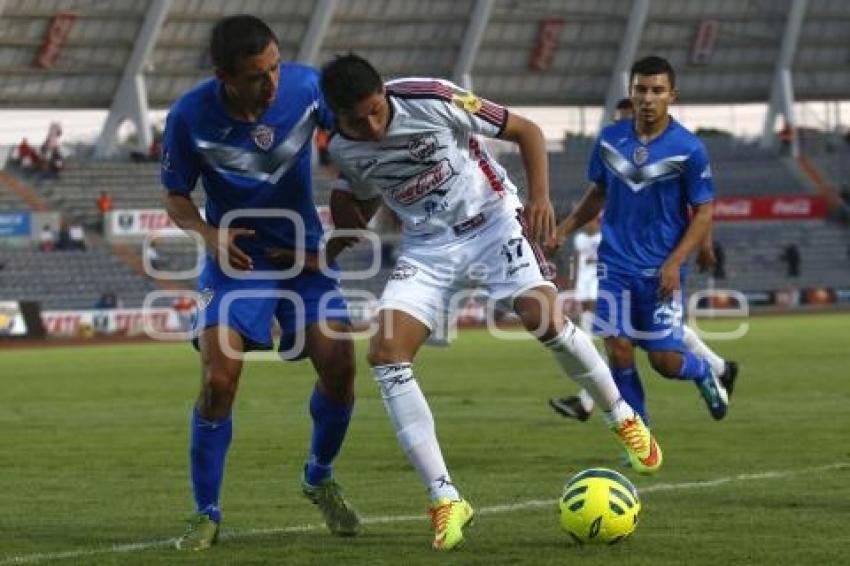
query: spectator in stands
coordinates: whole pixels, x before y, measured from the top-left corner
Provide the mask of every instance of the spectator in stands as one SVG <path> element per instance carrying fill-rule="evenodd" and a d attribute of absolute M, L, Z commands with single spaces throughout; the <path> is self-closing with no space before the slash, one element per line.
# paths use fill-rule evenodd
<path fill-rule="evenodd" d="M 792 128 L 788 122 L 786 121 L 778 134 L 778 136 L 781 146 L 781 155 L 787 155 L 791 153 L 791 148 L 793 140 L 793 132 Z"/>
<path fill-rule="evenodd" d="M 56 247 L 56 237 L 49 224 L 45 224 L 42 229 L 39 238 L 39 249 L 43 252 L 52 252 Z"/>
<path fill-rule="evenodd" d="M 75 219 L 74 223 L 69 226 L 68 230 L 70 242 L 70 249 L 75 250 L 80 250 L 84 251 L 87 249 L 87 245 L 84 228 L 79 219 Z"/>
<path fill-rule="evenodd" d="M 614 116 L 614 121 L 617 121 L 625 119 L 630 119 L 634 118 L 634 109 L 633 104 L 630 98 L 626 97 L 619 100 L 616 106 Z"/>
<path fill-rule="evenodd" d="M 100 217 L 100 223 L 101 231 L 105 233 L 106 229 L 106 215 L 113 210 L 113 204 L 111 194 L 107 191 L 101 191 L 100 196 L 96 202 L 96 204 Z"/>
<path fill-rule="evenodd" d="M 55 247 L 56 250 L 67 250 L 71 249 L 71 241 L 69 228 L 69 224 L 65 218 L 61 219 Z"/>
<path fill-rule="evenodd" d="M 172 303 L 172 308 L 177 314 L 180 321 L 180 325 L 181 331 L 187 332 L 191 331 L 194 325 L 197 305 L 195 300 L 190 295 L 178 295 Z"/>
<path fill-rule="evenodd" d="M 107 291 L 102 293 L 100 297 L 93 307 L 96 309 L 116 309 L 122 307 L 121 302 L 117 295 L 117 293 L 113 291 Z"/>
<path fill-rule="evenodd" d="M 790 278 L 796 278 L 800 276 L 800 269 L 801 257 L 798 246 L 792 243 L 785 246 L 779 258 L 786 263 L 787 268 L 787 272 L 786 276 Z"/>
<path fill-rule="evenodd" d="M 143 255 L 145 259 L 145 265 L 149 265 L 156 270 L 161 270 L 163 264 L 161 255 L 160 255 L 157 247 L 156 240 L 152 240 L 143 247 Z"/>
<path fill-rule="evenodd" d="M 26 137 L 24 137 L 16 149 L 13 153 L 12 158 L 15 163 L 23 169 L 27 171 L 41 169 L 42 163 L 42 159 L 37 150 L 30 145 Z"/>
<path fill-rule="evenodd" d="M 64 162 L 61 153 L 59 140 L 62 134 L 62 130 L 61 125 L 57 122 L 52 122 L 49 127 L 47 137 L 41 148 L 41 154 L 46 166 L 46 170 L 54 176 L 58 175 L 61 170 L 64 166 Z"/>

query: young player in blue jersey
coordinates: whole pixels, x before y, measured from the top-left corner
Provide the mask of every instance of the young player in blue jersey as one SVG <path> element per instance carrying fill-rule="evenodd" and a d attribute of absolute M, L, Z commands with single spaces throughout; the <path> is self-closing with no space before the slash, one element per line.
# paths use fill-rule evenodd
<path fill-rule="evenodd" d="M 302 481 L 303 494 L 319 506 L 329 530 L 338 535 L 354 535 L 359 529 L 359 517 L 344 499 L 332 473 L 332 464 L 346 435 L 354 400 L 354 355 L 351 340 L 327 337 L 316 323 L 321 319 L 339 335 L 351 327 L 337 281 L 314 271 L 278 278 L 270 250 L 284 248 L 316 252 L 322 231 L 311 192 L 311 143 L 315 125 L 332 126 L 332 118 L 321 96 L 318 73 L 313 68 L 281 63 L 277 38 L 264 22 L 246 14 L 221 19 L 213 29 L 210 46 L 215 75 L 184 94 L 170 109 L 164 134 L 162 172 L 168 213 L 177 225 L 202 237 L 208 253 L 199 282 L 202 297 L 196 332 L 202 367 L 201 391 L 192 412 L 190 462 L 196 513 L 187 531 L 176 543 L 181 550 L 203 550 L 217 542 L 221 517 L 219 498 L 226 458 L 232 434 L 232 407 L 243 365 L 242 356 L 227 354 L 272 348 L 271 324 L 276 317 L 282 332 L 280 351 L 291 359 L 309 357 L 319 377 L 308 406 L 313 420 L 312 442 Z M 205 220 L 188 197 L 200 178 L 206 194 Z"/>
<path fill-rule="evenodd" d="M 726 388 L 730 397 L 738 371 L 738 362 L 725 360 L 702 341 L 695 331 L 685 324 L 683 328 L 683 343 L 685 347 L 699 357 L 707 360 Z M 586 236 L 583 244 L 579 246 L 579 240 L 583 235 L 577 234 L 575 246 L 578 255 L 578 263 L 576 288 L 579 298 L 592 297 L 591 310 L 582 312 L 581 325 L 587 332 L 591 332 L 595 307 L 598 279 L 596 271 L 596 252 L 599 242 L 592 248 L 593 270 L 582 271 L 581 262 L 584 258 L 582 251 L 586 252 L 588 244 Z M 578 395 L 550 399 L 549 404 L 557 412 L 563 416 L 584 421 L 588 420 L 594 408 L 594 401 L 586 390 L 581 390 Z M 712 269 L 716 262 L 710 230 L 698 249 L 697 264 L 701 271 Z M 634 120 L 634 107 L 631 98 L 623 98 L 617 103 L 613 121 Z M 582 285 L 582 277 L 592 278 L 592 282 L 584 281 L 585 285 Z M 582 296 L 582 289 L 592 288 L 592 294 L 585 291 Z"/>
<path fill-rule="evenodd" d="M 668 114 L 668 106 L 676 99 L 675 73 L 669 62 L 653 55 L 637 61 L 630 71 L 630 92 L 636 113 L 635 119 L 617 121 L 602 130 L 593 149 L 588 170 L 591 185 L 577 207 L 557 228 L 555 244 L 599 214 L 604 209 L 601 244 L 599 248 L 600 280 L 594 327 L 596 333 L 604 337 L 612 373 L 623 397 L 648 423 L 643 390 L 634 360 L 634 344 L 647 350 L 652 367 L 665 377 L 694 381 L 712 416 L 719 420 L 726 415 L 728 404 L 727 389 L 708 361 L 689 351 L 684 344 L 682 289 L 686 275 L 686 259 L 705 239 L 711 227 L 714 192 L 707 154 L 700 140 Z"/>

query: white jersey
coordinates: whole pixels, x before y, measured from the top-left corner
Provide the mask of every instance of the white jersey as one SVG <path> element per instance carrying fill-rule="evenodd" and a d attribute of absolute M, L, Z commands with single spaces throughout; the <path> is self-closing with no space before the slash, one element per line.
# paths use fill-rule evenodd
<path fill-rule="evenodd" d="M 447 242 L 481 225 L 491 217 L 516 214 L 516 210 L 521 207 L 516 188 L 508 178 L 505 171 L 491 156 L 478 136 L 496 137 L 503 131 L 509 114 L 505 108 L 476 96 L 447 81 L 435 79 L 401 79 L 386 83 L 391 115 L 386 135 L 380 142 L 352 140 L 339 133 L 333 136 L 329 145 L 330 156 L 341 170 L 341 178 L 334 188 L 348 190 L 360 201 L 382 196 L 385 202 L 399 217 L 403 225 L 406 244 L 427 245 Z"/>
<path fill-rule="evenodd" d="M 577 256 L 577 264 L 575 282 L 576 299 L 580 301 L 589 301 L 596 300 L 598 291 L 598 277 L 597 273 L 598 255 L 598 250 L 602 237 L 601 232 L 591 235 L 581 232 L 574 237 L 574 246 Z"/>

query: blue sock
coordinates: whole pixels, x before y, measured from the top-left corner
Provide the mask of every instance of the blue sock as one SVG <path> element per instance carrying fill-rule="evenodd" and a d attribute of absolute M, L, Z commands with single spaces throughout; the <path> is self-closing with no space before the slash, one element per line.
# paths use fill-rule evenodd
<path fill-rule="evenodd" d="M 202 418 L 195 407 L 192 412 L 190 457 L 191 467 L 191 478 L 196 508 L 199 513 L 208 515 L 213 521 L 221 522 L 221 513 L 219 507 L 219 500 L 220 490 L 223 478 L 226 455 L 232 438 L 232 419 L 230 415 L 220 420 L 209 420 Z"/>
<path fill-rule="evenodd" d="M 702 381 L 711 377 L 710 366 L 707 361 L 700 358 L 688 351 L 682 354 L 683 358 L 682 365 L 678 373 L 678 378 L 684 380 L 692 380 L 698 382 Z"/>
<path fill-rule="evenodd" d="M 626 368 L 611 368 L 612 375 L 622 397 L 641 417 L 647 427 L 649 427 L 650 423 L 645 406 L 645 395 L 637 368 L 634 366 Z"/>
<path fill-rule="evenodd" d="M 317 387 L 313 390 L 309 406 L 313 422 L 313 429 L 310 454 L 305 469 L 305 480 L 312 485 L 317 485 L 323 480 L 332 476 L 332 463 L 339 452 L 347 431 L 351 417 L 353 405 L 346 406 L 333 403 L 320 393 Z"/>

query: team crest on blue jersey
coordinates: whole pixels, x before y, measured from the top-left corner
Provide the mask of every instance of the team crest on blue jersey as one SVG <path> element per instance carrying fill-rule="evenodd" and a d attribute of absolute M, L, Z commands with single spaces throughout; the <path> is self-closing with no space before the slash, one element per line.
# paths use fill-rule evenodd
<path fill-rule="evenodd" d="M 647 148 L 643 146 L 639 146 L 634 150 L 632 159 L 634 163 L 638 166 L 644 165 L 649 158 L 649 152 Z"/>
<path fill-rule="evenodd" d="M 213 299 L 215 294 L 214 290 L 210 288 L 203 288 L 198 294 L 196 302 L 197 302 L 197 308 L 199 311 L 207 308 Z"/>
<path fill-rule="evenodd" d="M 264 151 L 270 149 L 274 141 L 274 130 L 271 128 L 263 124 L 259 124 L 252 130 L 251 134 L 252 138 L 257 146 Z"/>

